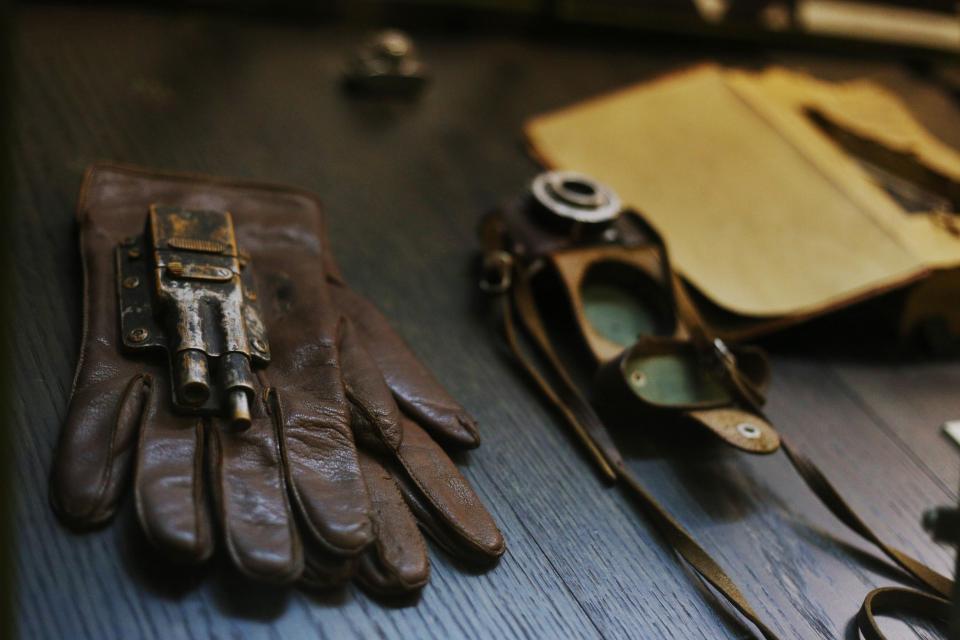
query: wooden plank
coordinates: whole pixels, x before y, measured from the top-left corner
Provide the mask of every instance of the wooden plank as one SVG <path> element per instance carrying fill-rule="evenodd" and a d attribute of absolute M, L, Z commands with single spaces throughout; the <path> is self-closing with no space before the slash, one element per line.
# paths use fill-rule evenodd
<path fill-rule="evenodd" d="M 960 372 L 954 363 L 919 362 L 907 365 L 899 364 L 842 363 L 835 365 L 836 374 L 851 390 L 852 396 L 872 413 L 876 422 L 880 424 L 906 453 L 916 458 L 917 465 L 927 470 L 933 482 L 937 483 L 955 502 L 960 481 L 960 449 L 956 443 L 945 435 L 941 428 L 944 422 L 960 417 L 960 397 L 954 390 L 960 388 Z"/>

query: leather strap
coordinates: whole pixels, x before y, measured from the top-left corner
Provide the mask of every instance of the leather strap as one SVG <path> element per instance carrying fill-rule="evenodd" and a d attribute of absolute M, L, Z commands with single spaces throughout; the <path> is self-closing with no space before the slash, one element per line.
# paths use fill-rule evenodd
<path fill-rule="evenodd" d="M 722 341 L 712 334 L 700 315 L 679 277 L 671 268 L 669 277 L 673 293 L 678 320 L 686 327 L 695 346 L 702 351 L 714 353 L 722 366 L 730 387 L 746 405 L 761 415 L 760 408 L 765 401 L 763 393 L 742 372 Z"/>
<path fill-rule="evenodd" d="M 953 581 L 941 575 L 923 563 L 913 558 L 904 552 L 883 542 L 877 535 L 855 512 L 811 460 L 800 453 L 781 436 L 782 447 L 788 458 L 801 477 L 827 508 L 842 522 L 849 528 L 884 552 L 891 560 L 932 591 L 943 597 L 950 597 L 954 587 Z"/>
<path fill-rule="evenodd" d="M 849 528 L 874 545 L 896 564 L 937 595 L 949 598 L 953 592 L 954 582 L 904 552 L 883 542 L 875 532 L 866 524 L 843 498 L 821 470 L 808 458 L 791 445 L 785 437 L 781 435 L 781 445 L 788 459 L 802 479 L 826 507 Z M 678 312 L 681 320 L 687 326 L 692 338 L 701 345 L 709 345 L 712 341 L 710 332 L 697 311 L 679 278 L 673 273 L 672 278 Z M 733 362 L 728 371 L 730 385 L 744 403 L 761 417 L 766 419 L 759 404 L 762 398 L 747 378 L 738 372 Z M 924 595 L 917 592 L 901 590 L 911 594 L 908 599 Z M 889 592 L 883 597 L 887 601 L 893 597 Z M 868 601 L 875 595 L 875 591 L 867 596 Z"/>
<path fill-rule="evenodd" d="M 881 614 L 907 613 L 932 621 L 946 622 L 949 618 L 950 604 L 949 598 L 953 596 L 954 582 L 902 551 L 883 542 L 871 528 L 865 524 L 811 460 L 795 449 L 782 435 L 781 445 L 788 458 L 801 477 L 827 508 L 844 524 L 865 539 L 871 542 L 895 563 L 934 593 L 926 593 L 913 589 L 898 587 L 880 588 L 870 591 L 865 598 L 857 617 L 858 627 L 866 640 L 886 640 L 874 615 Z"/>
<path fill-rule="evenodd" d="M 622 464 L 622 460 L 608 433 L 588 403 L 582 396 L 561 367 L 557 368 L 559 363 L 552 359 L 551 363 L 559 374 L 569 398 L 565 402 L 522 349 L 512 318 L 514 313 L 510 296 L 502 295 L 502 313 L 504 333 L 511 351 L 541 391 L 560 412 L 584 446 L 607 481 L 614 482 L 617 476 L 615 467 Z M 532 328 L 528 326 L 527 331 L 542 330 L 537 313 L 535 323 Z M 549 359 L 554 355 L 552 351 L 543 353 Z"/>
<path fill-rule="evenodd" d="M 512 297 L 507 293 L 501 294 L 503 311 L 502 318 L 504 332 L 511 350 L 520 364 L 555 407 L 559 410 L 606 477 L 619 482 L 633 495 L 658 531 L 678 554 L 708 583 L 757 628 L 765 640 L 778 640 L 779 636 L 765 624 L 730 577 L 717 562 L 670 513 L 667 509 L 648 492 L 633 472 L 627 468 L 607 429 L 572 381 L 550 342 L 532 297 L 528 273 L 515 273 L 512 289 Z M 514 322 L 515 312 L 529 337 L 533 339 L 540 353 L 550 364 L 562 384 L 567 395 L 561 397 L 530 357 L 525 354 L 520 344 Z"/>
<path fill-rule="evenodd" d="M 532 295 L 529 271 L 509 263 L 510 273 L 503 276 L 506 285 L 498 294 L 501 299 L 503 330 L 512 353 L 540 390 L 561 413 L 606 479 L 624 485 L 638 501 L 659 532 L 688 564 L 756 627 L 764 638 L 770 640 L 778 637 L 760 618 L 726 572 L 643 486 L 639 480 L 626 466 L 608 431 L 573 381 L 552 345 Z M 874 617 L 875 612 L 908 611 L 933 620 L 945 619 L 943 611 L 954 587 L 953 582 L 904 552 L 885 543 L 854 511 L 813 462 L 782 439 L 787 458 L 814 493 L 841 522 L 885 553 L 888 557 L 936 595 L 903 588 L 884 588 L 873 590 L 866 596 L 858 617 L 858 625 L 867 640 L 884 640 Z M 693 342 L 701 349 L 715 351 L 718 345 L 678 277 L 671 272 L 671 282 L 679 319 L 687 326 Z M 739 370 L 734 360 L 719 353 L 731 389 L 744 404 L 766 420 L 761 410 L 763 395 Z M 514 321 L 515 315 L 548 364 L 561 389 L 554 388 L 547 376 L 523 349 Z M 492 215 L 485 223 L 481 233 L 486 251 L 502 251 L 499 221 Z"/>
<path fill-rule="evenodd" d="M 820 469 L 781 435 L 781 447 L 798 474 L 824 505 L 844 524 L 863 538 L 872 543 L 897 565 L 934 593 L 928 593 L 903 587 L 878 588 L 869 592 L 865 598 L 857 617 L 858 627 L 866 640 L 885 640 L 874 614 L 909 613 L 928 620 L 946 622 L 949 616 L 950 602 L 954 589 L 954 582 L 897 548 L 884 543 L 842 497 Z M 678 313 L 690 332 L 692 338 L 702 345 L 710 344 L 710 334 L 676 274 L 672 277 Z M 756 399 L 762 400 L 745 376 L 738 375 L 735 363 L 732 371 L 728 368 L 729 382 L 742 401 L 760 416 L 766 419 Z"/>
<path fill-rule="evenodd" d="M 914 590 L 896 587 L 875 589 L 867 595 L 857 617 L 858 627 L 865 640 L 885 640 L 875 616 L 897 613 L 906 613 L 922 618 L 946 623 L 950 615 L 951 605 L 948 599 L 937 597 Z"/>

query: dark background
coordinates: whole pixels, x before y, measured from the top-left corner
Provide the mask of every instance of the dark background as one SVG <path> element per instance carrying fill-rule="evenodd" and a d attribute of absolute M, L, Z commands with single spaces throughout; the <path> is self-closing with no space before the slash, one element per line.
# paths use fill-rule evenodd
<path fill-rule="evenodd" d="M 538 169 L 525 154 L 519 132 L 525 117 L 707 59 L 753 68 L 776 62 L 827 79 L 870 77 L 904 97 L 924 124 L 948 143 L 960 148 L 960 110 L 946 76 L 902 53 L 869 49 L 784 47 L 663 33 L 480 24 L 448 19 L 410 28 L 432 73 L 432 83 L 418 101 L 351 99 L 339 87 L 339 65 L 371 23 L 367 15 L 337 21 L 249 12 L 29 6 L 15 14 L 12 146 L 13 208 L 5 233 L 13 295 L 11 446 L 17 503 L 14 513 L 15 609 L 23 638 L 575 637 L 580 638 L 744 638 L 750 633 L 683 569 L 627 497 L 602 485 L 552 412 L 541 403 L 505 353 L 474 282 L 475 228 L 480 215 L 524 186 Z M 465 459 L 463 470 L 499 522 L 508 540 L 508 553 L 490 573 L 470 576 L 434 549 L 432 580 L 418 603 L 377 603 L 355 588 L 324 594 L 259 590 L 218 564 L 188 573 L 168 566 L 140 541 L 128 508 L 110 528 L 82 536 L 63 529 L 48 507 L 46 482 L 54 443 L 65 414 L 80 337 L 80 269 L 72 210 L 83 169 L 98 159 L 288 183 L 318 192 L 326 204 L 334 249 L 350 283 L 377 303 L 424 361 L 481 422 L 484 445 Z M 953 551 L 935 546 L 918 525 L 924 508 L 957 500 L 958 449 L 938 431 L 942 421 L 960 416 L 960 365 L 900 353 L 892 341 L 856 342 L 856 328 L 869 329 L 867 314 L 846 335 L 809 327 L 775 346 L 769 415 L 779 429 L 817 462 L 881 536 L 944 572 L 950 571 Z M 620 437 L 633 465 L 653 492 L 728 570 L 761 613 L 784 638 L 855 638 L 850 622 L 868 589 L 906 580 L 831 517 L 796 477 L 782 454 L 757 459 L 701 441 L 677 442 L 640 423 Z M 890 623 L 891 637 L 916 637 L 897 623 Z"/>

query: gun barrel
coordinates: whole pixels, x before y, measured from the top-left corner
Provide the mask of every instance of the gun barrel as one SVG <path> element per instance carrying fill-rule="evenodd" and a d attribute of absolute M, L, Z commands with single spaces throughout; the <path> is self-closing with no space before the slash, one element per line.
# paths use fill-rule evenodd
<path fill-rule="evenodd" d="M 176 392 L 182 404 L 193 407 L 202 406 L 208 399 L 210 395 L 210 383 L 209 372 L 206 354 L 201 351 L 193 349 L 188 349 L 177 353 L 175 368 Z"/>
<path fill-rule="evenodd" d="M 222 386 L 225 392 L 226 400 L 226 417 L 235 429 L 241 430 L 250 426 L 250 400 L 254 392 L 253 378 L 249 358 L 244 354 L 237 352 L 231 352 L 222 357 L 220 374 Z"/>
<path fill-rule="evenodd" d="M 228 392 L 227 399 L 227 414 L 231 428 L 241 431 L 250 427 L 252 421 L 247 393 L 243 388 L 236 388 Z"/>

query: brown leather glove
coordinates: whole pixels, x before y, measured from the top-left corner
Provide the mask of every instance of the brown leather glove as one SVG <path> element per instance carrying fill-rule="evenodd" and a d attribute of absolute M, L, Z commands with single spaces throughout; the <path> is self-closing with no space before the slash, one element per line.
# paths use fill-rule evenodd
<path fill-rule="evenodd" d="M 214 511 L 232 564 L 250 577 L 273 582 L 290 582 L 304 574 L 304 547 L 310 551 L 312 574 L 327 581 L 349 575 L 353 559 L 360 557 L 358 578 L 380 592 L 415 590 L 427 581 L 428 563 L 415 521 L 461 559 L 492 563 L 504 550 L 503 537 L 471 488 L 433 438 L 454 446 L 473 447 L 479 443 L 473 421 L 443 390 L 371 305 L 344 286 L 325 243 L 319 204 L 310 194 L 271 186 L 102 165 L 87 171 L 78 206 L 85 283 L 83 343 L 70 406 L 52 469 L 51 502 L 62 520 L 79 527 L 101 524 L 113 515 L 132 471 L 137 516 L 149 541 L 175 558 L 200 563 L 214 552 Z M 238 432 L 221 419 L 174 411 L 166 362 L 123 353 L 120 344 L 114 250 L 123 238 L 141 233 L 149 204 L 232 212 L 239 247 L 250 255 L 272 354 L 271 365 L 259 372 L 250 428 Z"/>

